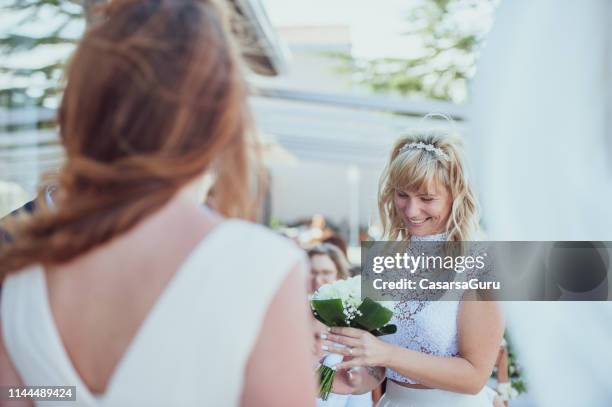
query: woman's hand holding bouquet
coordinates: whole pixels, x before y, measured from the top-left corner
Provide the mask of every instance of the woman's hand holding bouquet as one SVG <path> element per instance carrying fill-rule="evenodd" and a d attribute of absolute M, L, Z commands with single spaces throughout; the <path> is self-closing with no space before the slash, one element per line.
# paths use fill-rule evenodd
<path fill-rule="evenodd" d="M 340 280 L 334 283 L 322 286 L 311 298 L 311 305 L 315 318 L 331 329 L 331 333 L 321 335 L 321 339 L 326 339 L 323 349 L 330 352 L 324 359 L 319 369 L 320 385 L 320 397 L 325 401 L 331 390 L 336 374 L 336 365 L 342 362 L 345 356 L 354 360 L 341 364 L 353 363 L 349 366 L 375 366 L 379 358 L 383 357 L 384 350 L 375 343 L 369 343 L 373 340 L 385 344 L 375 337 L 396 332 L 396 325 L 388 324 L 393 315 L 393 311 L 382 303 L 368 298 L 361 299 L 361 281 L 359 276 L 346 280 Z M 351 380 L 351 371 L 345 373 L 348 377 L 347 386 L 354 386 L 355 379 Z M 359 365 L 360 361 L 367 363 Z"/>

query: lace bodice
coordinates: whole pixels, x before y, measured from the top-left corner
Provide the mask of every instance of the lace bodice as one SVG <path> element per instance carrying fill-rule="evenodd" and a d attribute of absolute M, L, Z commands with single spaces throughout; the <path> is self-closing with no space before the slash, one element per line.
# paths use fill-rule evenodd
<path fill-rule="evenodd" d="M 441 301 L 409 300 L 400 302 L 395 305 L 394 316 L 391 322 L 397 326 L 397 333 L 390 335 L 382 336 L 381 340 L 406 348 L 432 355 L 441 356 L 458 356 L 457 319 L 460 301 Z M 394 380 L 407 383 L 416 384 L 417 382 L 407 377 L 403 376 L 391 369 L 386 369 L 386 376 Z M 446 234 L 426 236 L 412 236 L 411 241 L 446 241 Z"/>
<path fill-rule="evenodd" d="M 457 356 L 458 352 L 457 329 L 457 317 L 459 305 L 459 301 L 407 301 L 396 304 L 395 315 L 391 322 L 397 326 L 396 334 L 380 337 L 385 341 L 402 347 L 437 356 Z M 391 369 L 386 369 L 386 376 L 394 380 L 414 384 L 418 383 L 402 375 Z"/>

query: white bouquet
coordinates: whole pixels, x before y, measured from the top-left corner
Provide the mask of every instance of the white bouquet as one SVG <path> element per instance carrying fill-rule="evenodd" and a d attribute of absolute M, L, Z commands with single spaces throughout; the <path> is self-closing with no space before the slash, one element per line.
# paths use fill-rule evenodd
<path fill-rule="evenodd" d="M 367 298 L 361 299 L 361 278 L 357 276 L 346 280 L 340 280 L 334 283 L 325 285 L 315 292 L 310 301 L 314 316 L 321 322 L 330 327 L 353 327 L 365 330 L 376 336 L 395 333 L 396 325 L 387 325 L 393 315 L 393 311 L 382 303 Z M 319 368 L 320 384 L 320 397 L 325 401 L 331 390 L 336 371 L 332 368 L 343 360 L 343 355 L 331 353 L 327 355 Z"/>

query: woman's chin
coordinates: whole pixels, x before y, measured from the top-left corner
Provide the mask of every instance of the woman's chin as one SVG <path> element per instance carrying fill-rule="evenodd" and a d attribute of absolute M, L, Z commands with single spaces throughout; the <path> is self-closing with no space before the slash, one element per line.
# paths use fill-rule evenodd
<path fill-rule="evenodd" d="M 415 236 L 427 236 L 433 234 L 426 231 L 418 230 L 410 230 L 409 228 L 410 235 Z"/>

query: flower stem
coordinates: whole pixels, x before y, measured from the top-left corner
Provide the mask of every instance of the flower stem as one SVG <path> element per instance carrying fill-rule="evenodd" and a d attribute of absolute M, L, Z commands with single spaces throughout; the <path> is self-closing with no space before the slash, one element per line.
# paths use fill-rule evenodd
<path fill-rule="evenodd" d="M 320 398 L 323 400 L 327 400 L 328 396 L 331 391 L 333 383 L 336 373 L 333 369 L 324 365 L 320 365 L 319 370 L 318 369 L 320 382 L 319 391 Z"/>

